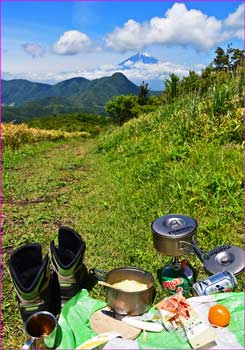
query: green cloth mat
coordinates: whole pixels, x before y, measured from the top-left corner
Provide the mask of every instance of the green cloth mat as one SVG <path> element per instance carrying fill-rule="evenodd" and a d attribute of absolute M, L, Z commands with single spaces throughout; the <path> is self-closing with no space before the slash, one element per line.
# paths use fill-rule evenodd
<path fill-rule="evenodd" d="M 45 338 L 45 345 L 50 348 L 65 349 L 73 349 L 77 347 L 87 340 L 97 335 L 90 327 L 89 320 L 92 314 L 96 311 L 106 306 L 105 302 L 91 298 L 89 295 L 87 290 L 83 289 L 63 306 L 56 330 L 52 334 Z M 208 296 L 215 302 L 219 302 L 226 306 L 230 309 L 232 315 L 230 324 L 227 328 L 227 331 L 232 332 L 237 342 L 244 345 L 244 293 L 224 293 Z M 191 348 L 185 337 L 179 332 L 171 332 L 163 331 L 158 333 L 148 332 L 143 333 L 137 338 L 139 349 L 190 349 Z M 153 308 L 151 308 L 150 312 L 158 312 Z M 245 348 L 241 344 L 241 349 Z"/>

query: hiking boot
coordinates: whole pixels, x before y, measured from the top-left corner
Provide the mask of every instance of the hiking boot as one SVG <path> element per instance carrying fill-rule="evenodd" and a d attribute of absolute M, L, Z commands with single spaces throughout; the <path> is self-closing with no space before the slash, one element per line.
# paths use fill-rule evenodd
<path fill-rule="evenodd" d="M 51 241 L 50 246 L 50 256 L 52 264 L 52 267 L 57 274 L 60 287 L 61 302 L 63 306 L 63 304 L 81 290 L 87 277 L 87 270 L 83 262 L 84 253 L 86 248 L 85 242 L 84 242 L 79 234 L 71 229 L 66 227 L 60 227 L 58 233 L 58 247 L 54 246 L 54 241 Z"/>
<path fill-rule="evenodd" d="M 9 260 L 8 263 L 10 273 L 14 286 L 18 302 L 20 312 L 23 322 L 25 322 L 29 316 L 38 311 L 48 311 L 56 316 L 60 311 L 61 302 L 60 304 L 59 285 L 57 275 L 51 272 L 49 267 L 50 263 L 48 255 L 46 255 L 42 261 L 42 250 L 41 245 L 35 243 L 33 244 L 28 244 L 19 248 L 14 251 Z"/>

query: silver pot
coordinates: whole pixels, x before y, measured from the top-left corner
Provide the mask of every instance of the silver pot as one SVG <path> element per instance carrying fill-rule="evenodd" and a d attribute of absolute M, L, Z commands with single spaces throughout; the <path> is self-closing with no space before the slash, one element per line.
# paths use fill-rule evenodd
<path fill-rule="evenodd" d="M 156 250 L 164 255 L 171 256 L 180 256 L 191 253 L 194 253 L 196 244 L 195 239 L 195 235 L 197 227 L 197 222 L 193 218 L 178 214 L 171 214 L 157 218 L 152 224 L 150 229 L 152 229 L 154 246 Z"/>
<path fill-rule="evenodd" d="M 110 271 L 106 273 L 102 270 L 94 269 L 97 278 L 106 282 L 112 284 L 119 282 L 123 280 L 134 280 L 142 283 L 147 284 L 147 289 L 142 291 L 130 292 L 123 291 L 108 287 L 106 287 L 106 301 L 108 306 L 113 309 L 116 313 L 121 314 L 125 314 L 133 316 L 139 315 L 144 313 L 148 311 L 152 305 L 155 293 L 154 280 L 152 274 L 148 272 L 138 268 L 132 267 L 122 267 Z M 98 275 L 98 271 L 103 274 Z"/>

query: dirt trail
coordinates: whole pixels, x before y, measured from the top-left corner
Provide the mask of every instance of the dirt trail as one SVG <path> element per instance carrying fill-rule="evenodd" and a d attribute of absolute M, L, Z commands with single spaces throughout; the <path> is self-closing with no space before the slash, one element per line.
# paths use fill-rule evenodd
<path fill-rule="evenodd" d="M 37 204 L 42 202 L 49 201 L 56 197 L 57 192 L 63 187 L 65 187 L 65 182 L 70 183 L 74 181 L 78 181 L 82 178 L 83 166 L 83 159 L 86 152 L 86 144 L 83 142 L 76 142 L 78 141 L 66 144 L 58 145 L 52 148 L 49 148 L 40 154 L 36 155 L 25 160 L 15 168 L 6 170 L 8 177 L 5 177 L 4 186 L 4 194 L 3 203 L 7 205 L 20 205 Z"/>
<path fill-rule="evenodd" d="M 3 189 L 3 213 L 2 218 L 3 234 L 2 238 L 3 280 L 3 319 L 5 326 L 3 332 L 3 347 L 7 349 L 12 348 L 20 348 L 24 342 L 25 338 L 21 320 L 19 314 L 15 293 L 13 289 L 13 285 L 7 270 L 7 262 L 12 251 L 18 247 L 24 244 L 35 242 L 42 244 L 44 255 L 47 251 L 49 242 L 56 237 L 58 227 L 61 225 L 73 226 L 76 216 L 72 202 L 76 198 L 80 198 L 83 194 L 84 180 L 84 175 L 88 173 L 88 168 L 84 166 L 84 157 L 86 153 L 87 145 L 89 141 L 70 141 L 69 143 L 55 144 L 36 154 L 25 156 L 13 167 L 4 170 Z"/>

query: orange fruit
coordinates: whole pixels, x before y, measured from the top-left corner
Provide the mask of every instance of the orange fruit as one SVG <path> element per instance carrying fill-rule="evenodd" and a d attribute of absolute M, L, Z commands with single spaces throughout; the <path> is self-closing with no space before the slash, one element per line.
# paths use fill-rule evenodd
<path fill-rule="evenodd" d="M 227 326 L 230 322 L 231 316 L 229 310 L 224 306 L 220 304 L 217 304 L 209 308 L 209 310 L 208 319 L 210 323 L 216 326 L 223 327 Z"/>

